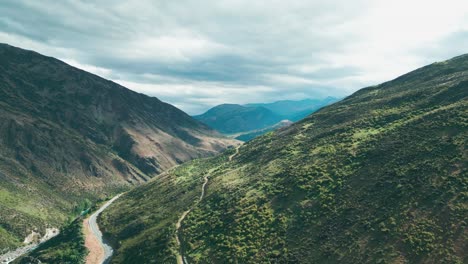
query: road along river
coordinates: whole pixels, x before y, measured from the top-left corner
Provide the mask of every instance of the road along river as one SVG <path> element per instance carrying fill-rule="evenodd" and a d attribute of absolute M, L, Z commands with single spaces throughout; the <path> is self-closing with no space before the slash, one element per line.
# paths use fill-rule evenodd
<path fill-rule="evenodd" d="M 101 232 L 97 223 L 97 217 L 108 207 L 117 199 L 123 194 L 119 194 L 108 201 L 98 210 L 95 212 L 88 218 L 84 220 L 85 244 L 89 251 L 89 253 L 86 259 L 86 264 L 97 264 L 108 263 L 113 253 L 112 247 L 103 240 L 103 236 Z"/>

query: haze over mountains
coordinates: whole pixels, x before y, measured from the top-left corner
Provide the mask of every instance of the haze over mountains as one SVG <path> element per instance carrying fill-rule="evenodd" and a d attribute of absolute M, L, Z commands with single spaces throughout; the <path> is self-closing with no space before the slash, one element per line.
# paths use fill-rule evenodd
<path fill-rule="evenodd" d="M 226 138 L 173 106 L 151 97 L 131 91 L 117 84 L 68 65 L 56 59 L 0 43 L 0 252 L 18 245 L 34 230 L 43 235 L 46 227 L 63 225 L 68 217 L 75 217 L 97 199 L 112 195 L 144 182 L 152 177 L 173 166 L 192 159 L 213 155 L 238 142 Z"/>
<path fill-rule="evenodd" d="M 468 263 L 467 195 L 468 191 L 467 157 L 468 125 L 468 54 L 449 60 L 429 65 L 382 84 L 362 89 L 341 101 L 326 107 L 285 129 L 268 133 L 244 144 L 237 150 L 230 150 L 219 156 L 186 163 L 125 194 L 103 214 L 100 223 L 117 251 L 110 263 L 175 263 L 177 259 L 185 259 L 190 263 Z M 176 222 L 189 209 L 178 230 Z M 198 203 L 202 186 L 205 194 Z M 180 247 L 176 242 L 176 235 L 181 242 Z"/>
<path fill-rule="evenodd" d="M 324 106 L 334 102 L 338 101 L 338 98 L 332 97 L 328 97 L 324 99 L 307 99 L 295 101 L 291 100 L 287 100 L 270 103 L 254 103 L 242 105 L 234 104 L 223 104 L 213 107 L 203 114 L 193 117 L 220 132 L 240 140 L 247 141 L 257 136 L 281 127 L 286 126 L 303 118 Z"/>

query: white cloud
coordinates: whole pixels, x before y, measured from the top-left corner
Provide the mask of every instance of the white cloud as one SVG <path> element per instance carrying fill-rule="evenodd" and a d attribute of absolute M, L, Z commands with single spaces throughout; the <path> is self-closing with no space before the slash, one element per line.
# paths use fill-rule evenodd
<path fill-rule="evenodd" d="M 314 80 L 296 76 L 292 75 L 280 74 L 265 74 L 264 76 L 267 81 L 273 84 L 276 83 L 276 84 L 287 85 L 320 85 L 320 82 Z"/>
<path fill-rule="evenodd" d="M 159 97 L 193 114 L 216 104 L 226 102 L 234 103 L 261 102 L 282 99 L 298 99 L 302 97 L 344 96 L 362 87 L 382 82 L 429 63 L 468 52 L 468 2 L 460 0 L 390 0 L 334 0 L 330 1 L 298 0 L 281 1 L 277 0 L 207 0 L 202 3 L 194 0 L 170 1 L 124 1 L 117 3 L 113 1 L 51 1 L 4 0 L 0 6 L 0 41 L 60 58 L 75 66 L 116 81 L 135 90 Z"/>
<path fill-rule="evenodd" d="M 173 36 L 165 35 L 157 37 L 149 36 L 141 36 L 134 40 L 130 41 L 126 47 L 122 47 L 119 53 L 122 57 L 134 60 L 158 60 L 168 63 L 189 62 L 195 58 L 207 56 L 213 56 L 221 53 L 228 48 L 200 36 Z"/>
<path fill-rule="evenodd" d="M 263 101 L 264 99 L 271 100 L 270 94 L 276 94 L 278 91 L 273 88 L 265 86 L 251 86 L 227 85 L 223 83 L 203 82 L 191 82 L 180 84 L 155 84 L 123 81 L 116 81 L 122 85 L 138 92 L 150 95 L 156 95 L 161 99 L 165 101 L 177 101 L 174 105 L 183 109 L 193 114 L 199 114 L 211 106 L 226 103 L 238 103 L 242 104 L 249 103 L 253 101 Z"/>

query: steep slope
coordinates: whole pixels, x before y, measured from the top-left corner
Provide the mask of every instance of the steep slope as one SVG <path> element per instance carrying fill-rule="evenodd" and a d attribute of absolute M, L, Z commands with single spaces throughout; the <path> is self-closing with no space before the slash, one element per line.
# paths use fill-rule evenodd
<path fill-rule="evenodd" d="M 202 115 L 194 116 L 194 118 L 214 129 L 221 132 L 221 133 L 230 134 L 255 130 L 264 128 L 275 124 L 282 120 L 282 117 L 263 107 L 246 107 L 234 104 L 222 104 L 212 108 Z"/>
<path fill-rule="evenodd" d="M 112 263 L 125 263 L 129 261 L 152 263 L 175 263 L 175 256 L 179 251 L 192 263 L 468 263 L 468 232 L 466 228 L 468 183 L 467 171 L 468 107 L 468 54 L 444 62 L 432 64 L 380 85 L 363 89 L 342 101 L 326 107 L 286 129 L 268 133 L 243 145 L 236 156 L 233 150 L 214 158 L 194 161 L 180 166 L 125 195 L 102 216 L 101 223 L 118 250 Z M 180 234 L 182 245 L 180 250 L 175 242 L 175 225 L 182 212 L 195 206 L 182 223 Z M 204 177 L 209 179 L 204 199 L 195 205 Z"/>
<path fill-rule="evenodd" d="M 17 246 L 33 229 L 42 232 L 47 225 L 59 226 L 69 215 L 76 215 L 93 200 L 127 188 L 131 184 L 138 184 L 172 166 L 194 158 L 206 157 L 224 149 L 233 143 L 176 108 L 157 99 L 136 93 L 112 82 L 70 66 L 56 59 L 0 43 L 0 252 L 6 248 Z"/>

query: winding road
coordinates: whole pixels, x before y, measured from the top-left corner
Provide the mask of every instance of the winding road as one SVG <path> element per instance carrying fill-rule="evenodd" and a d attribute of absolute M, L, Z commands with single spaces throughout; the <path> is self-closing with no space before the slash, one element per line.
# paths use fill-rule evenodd
<path fill-rule="evenodd" d="M 201 193 L 198 201 L 189 209 L 183 212 L 181 216 L 178 220 L 176 224 L 176 228 L 175 237 L 177 245 L 179 248 L 179 255 L 178 253 L 176 257 L 177 259 L 177 264 L 188 264 L 188 262 L 182 251 L 181 242 L 179 235 L 179 231 L 181 227 L 182 222 L 195 206 L 201 202 L 205 196 L 206 186 L 209 180 L 207 175 L 205 175 L 204 178 L 204 182 L 201 188 Z M 239 153 L 239 149 L 241 145 L 240 145 L 236 147 L 236 149 L 235 153 L 229 156 L 228 160 L 230 161 Z"/>
<path fill-rule="evenodd" d="M 181 244 L 179 236 L 179 231 L 182 222 L 195 206 L 203 200 L 205 193 L 206 186 L 208 182 L 208 176 L 204 176 L 204 182 L 202 186 L 201 193 L 201 194 L 198 201 L 189 209 L 183 212 L 183 213 L 176 223 L 176 234 L 175 239 L 176 237 L 176 242 L 179 248 L 179 253 L 177 256 L 177 263 L 180 264 L 188 264 L 188 262 L 182 253 Z"/>
<path fill-rule="evenodd" d="M 98 210 L 95 212 L 88 218 L 84 220 L 85 244 L 89 251 L 89 253 L 86 259 L 86 264 L 97 264 L 108 263 L 113 253 L 112 247 L 103 240 L 103 236 L 101 232 L 97 223 L 97 217 L 108 207 L 117 199 L 123 194 L 119 194 L 108 201 Z"/>
<path fill-rule="evenodd" d="M 240 144 L 239 146 L 237 146 L 235 150 L 236 150 L 235 153 L 229 156 L 229 161 L 233 161 L 232 160 L 235 156 L 239 154 L 239 150 L 241 146 Z"/>

